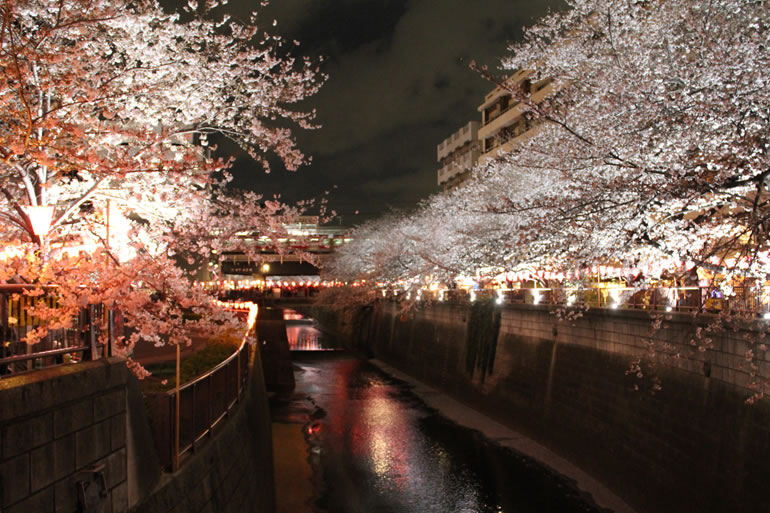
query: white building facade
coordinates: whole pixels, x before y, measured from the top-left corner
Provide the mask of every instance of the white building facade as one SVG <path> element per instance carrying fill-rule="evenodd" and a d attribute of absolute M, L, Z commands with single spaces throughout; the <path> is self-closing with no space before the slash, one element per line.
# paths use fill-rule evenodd
<path fill-rule="evenodd" d="M 479 122 L 471 121 L 443 141 L 437 146 L 437 160 L 440 164 L 437 179 L 438 185 L 445 190 L 452 188 L 464 181 L 470 173 L 471 168 L 476 164 L 480 154 L 480 147 L 478 138 Z"/>

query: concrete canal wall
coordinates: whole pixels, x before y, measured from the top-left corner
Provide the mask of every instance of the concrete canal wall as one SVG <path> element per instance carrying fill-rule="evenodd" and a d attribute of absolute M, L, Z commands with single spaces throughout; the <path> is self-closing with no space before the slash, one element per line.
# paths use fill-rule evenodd
<path fill-rule="evenodd" d="M 241 403 L 194 455 L 174 474 L 161 473 L 142 397 L 136 380 L 128 371 L 123 361 L 116 358 L 55 367 L 0 380 L 0 511 L 11 513 L 74 513 L 83 511 L 153 513 L 223 512 L 228 513 L 272 513 L 275 507 L 272 448 L 269 414 L 260 358 L 257 351 L 248 388 Z"/>
<path fill-rule="evenodd" d="M 107 512 L 124 512 L 128 504 L 126 425 L 127 421 L 126 392 L 128 372 L 124 362 L 111 359 L 46 369 L 0 380 L 0 475 L 1 511 L 11 513 L 19 512 L 42 513 L 54 512 L 73 513 L 81 510 L 78 502 L 100 502 Z M 84 495 L 79 501 L 78 492 Z"/>
<path fill-rule="evenodd" d="M 269 392 L 289 392 L 294 389 L 295 382 L 290 350 L 286 330 L 286 325 L 283 315 L 283 309 L 275 306 L 267 306 L 263 304 L 259 307 L 256 329 L 256 335 L 262 359 L 261 367 L 264 377 L 265 386 Z"/>
<path fill-rule="evenodd" d="M 606 484 L 640 512 L 770 512 L 764 482 L 770 471 L 770 409 L 767 402 L 746 406 L 748 376 L 744 356 L 747 346 L 740 331 L 714 339 L 714 348 L 704 352 L 694 351 L 688 344 L 693 327 L 690 316 L 669 315 L 658 335 L 686 356 L 656 368 L 663 389 L 651 395 L 648 380 L 626 374 L 631 360 L 645 351 L 652 321 L 647 313 L 638 311 L 592 310 L 574 321 L 558 322 L 545 305 L 508 305 L 496 316 L 473 318 L 469 305 L 439 304 L 403 316 L 394 304 L 383 303 L 367 314 L 329 321 L 337 333 L 346 332 L 353 344 L 404 372 L 439 389 L 555 450 Z"/>

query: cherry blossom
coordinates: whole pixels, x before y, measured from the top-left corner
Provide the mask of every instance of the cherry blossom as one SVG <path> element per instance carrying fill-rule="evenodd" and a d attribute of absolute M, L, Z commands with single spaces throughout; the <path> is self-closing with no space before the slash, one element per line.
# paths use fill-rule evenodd
<path fill-rule="evenodd" d="M 187 344 L 192 334 L 223 334 L 238 327 L 235 317 L 217 304 L 205 290 L 193 287 L 187 268 L 216 263 L 224 251 L 253 249 L 245 239 L 249 236 L 265 237 L 279 254 L 293 249 L 280 243 L 286 224 L 310 207 L 311 203 L 290 207 L 255 194 L 227 190 L 229 162 L 210 156 L 213 136 L 231 138 L 266 168 L 268 152 L 277 155 L 291 171 L 308 161 L 295 146 L 290 128 L 313 128 L 314 112 L 295 108 L 297 102 L 316 92 L 325 79 L 311 61 L 283 56 L 281 39 L 269 34 L 255 14 L 243 22 L 216 14 L 217 2 L 189 3 L 182 13 L 166 13 L 155 0 L 10 0 L 0 7 L 0 279 L 36 285 L 24 293 L 31 296 L 55 295 L 54 307 L 39 301 L 29 312 L 47 322 L 27 335 L 28 344 L 42 338 L 47 330 L 67 326 L 82 307 L 99 303 L 122 313 L 128 332 L 118 340 L 118 350 L 130 358 L 131 348 L 140 339 L 160 344 Z M 26 208 L 43 205 L 55 207 L 50 230 L 43 238 L 34 232 Z M 142 376 L 141 367 L 129 360 L 130 367 Z"/>
<path fill-rule="evenodd" d="M 494 84 L 506 90 L 535 127 L 533 135 L 509 152 L 497 154 L 475 168 L 471 180 L 459 188 L 430 197 L 412 213 L 393 216 L 357 229 L 353 243 L 342 249 L 329 271 L 351 280 L 357 278 L 417 287 L 429 279 L 454 280 L 458 275 L 477 276 L 538 269 L 566 273 L 602 265 L 652 269 L 635 280 L 634 287 L 653 286 L 661 279 L 699 281 L 732 297 L 738 287 L 763 287 L 770 272 L 769 220 L 770 132 L 770 13 L 765 2 L 673 0 L 567 0 L 568 8 L 548 15 L 526 31 L 524 42 L 512 45 L 501 61 L 505 71 L 531 70 L 531 81 L 552 78 L 554 93 L 541 102 L 532 102 L 527 89 L 498 78 L 485 69 L 475 68 Z M 724 311 L 693 337 L 696 354 L 708 351 L 715 333 L 755 319 L 756 309 Z M 647 358 L 634 364 L 641 370 L 667 353 L 667 347 L 655 340 L 654 328 Z M 760 397 L 768 379 L 752 369 Z M 754 344 L 761 340 L 766 330 L 760 328 Z M 750 353 L 753 365 L 760 350 Z"/>

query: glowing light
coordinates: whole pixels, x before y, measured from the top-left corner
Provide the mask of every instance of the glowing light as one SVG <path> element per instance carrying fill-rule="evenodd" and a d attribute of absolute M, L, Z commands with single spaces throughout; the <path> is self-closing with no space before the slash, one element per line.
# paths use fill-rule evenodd
<path fill-rule="evenodd" d="M 261 268 L 264 273 L 269 272 L 270 268 L 270 266 L 268 263 L 264 263 Z"/>
<path fill-rule="evenodd" d="M 476 300 L 476 295 L 475 291 L 471 291 L 470 294 L 470 301 L 472 302 Z"/>
<path fill-rule="evenodd" d="M 613 288 L 609 290 L 609 295 L 612 301 L 611 308 L 616 309 L 618 308 L 618 305 L 620 301 L 620 290 L 616 288 Z"/>
<path fill-rule="evenodd" d="M 672 307 L 670 306 L 666 306 L 665 310 L 668 312 L 671 312 L 672 311 Z"/>
<path fill-rule="evenodd" d="M 29 218 L 34 234 L 40 237 L 44 237 L 49 231 L 54 212 L 54 206 L 23 206 L 22 209 Z"/>
<path fill-rule="evenodd" d="M 768 320 L 770 320 L 770 312 L 767 312 L 763 314 L 763 319 Z"/>
<path fill-rule="evenodd" d="M 4 247 L 0 248 L 0 261 L 4 261 L 21 256 L 24 253 L 20 247 L 14 247 L 9 245 Z"/>
<path fill-rule="evenodd" d="M 533 289 L 532 291 L 533 299 L 533 304 L 539 304 L 539 303 L 541 300 L 541 294 L 537 289 Z"/>

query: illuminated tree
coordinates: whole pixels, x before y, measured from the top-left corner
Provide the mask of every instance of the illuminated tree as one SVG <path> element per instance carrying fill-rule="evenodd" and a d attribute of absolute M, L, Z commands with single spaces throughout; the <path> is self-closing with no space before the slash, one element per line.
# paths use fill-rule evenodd
<path fill-rule="evenodd" d="M 204 151 L 210 134 L 219 134 L 234 140 L 265 165 L 264 151 L 275 151 L 292 170 L 304 161 L 294 146 L 289 130 L 270 123 L 284 118 L 306 127 L 313 113 L 288 110 L 287 106 L 316 91 L 320 82 L 310 63 L 278 58 L 273 49 L 282 42 L 258 30 L 255 16 L 247 24 L 227 19 L 211 19 L 211 4 L 200 10 L 192 1 L 184 16 L 164 13 L 153 0 L 135 2 L 22 0 L 3 3 L 0 9 L 0 180 L 0 212 L 6 237 L 31 235 L 31 226 L 22 206 L 43 204 L 56 206 L 52 237 L 69 235 L 80 216 L 100 209 L 109 198 L 129 213 L 136 210 L 153 211 L 156 216 L 179 213 L 181 205 L 201 198 L 188 197 L 214 181 L 213 171 L 224 169 L 225 163 L 209 158 Z"/>
<path fill-rule="evenodd" d="M 433 198 L 402 225 L 418 223 L 415 234 L 424 234 L 419 253 L 433 252 L 429 259 L 460 271 L 489 266 L 547 265 L 568 268 L 613 260 L 633 265 L 663 258 L 695 262 L 714 271 L 764 276 L 770 269 L 767 256 L 768 196 L 770 113 L 767 109 L 770 78 L 770 13 L 762 2 L 671 0 L 656 2 L 616 0 L 573 0 L 569 9 L 550 15 L 528 31 L 525 43 L 514 45 L 503 63 L 508 70 L 533 69 L 532 81 L 551 77 L 557 93 L 535 104 L 524 89 L 501 82 L 537 128 L 537 134 L 508 154 L 502 154 L 477 170 L 474 178 L 465 188 Z M 443 241 L 431 234 L 441 232 Z"/>
<path fill-rule="evenodd" d="M 194 288 L 176 263 L 179 257 L 193 255 L 204 260 L 216 251 L 239 246 L 226 241 L 236 232 L 282 233 L 281 223 L 301 213 L 302 207 L 286 207 L 253 194 L 238 195 L 225 192 L 228 163 L 209 156 L 209 138 L 215 135 L 233 140 L 266 167 L 266 153 L 275 153 L 292 171 L 305 161 L 286 126 L 309 128 L 314 113 L 291 110 L 290 106 L 316 91 L 323 79 L 308 61 L 279 57 L 276 49 L 284 43 L 258 26 L 256 15 L 244 22 L 215 16 L 216 1 L 200 7 L 192 0 L 181 14 L 166 14 L 154 0 L 125 1 L 89 0 L 10 0 L 0 4 L 0 240 L 0 281 L 14 279 L 40 285 L 31 295 L 53 290 L 58 299 L 55 309 L 40 304 L 35 311 L 52 328 L 65 325 L 82 306 L 99 302 L 122 311 L 132 331 L 128 348 L 140 338 L 158 343 L 187 343 L 192 330 L 213 333 L 233 328 L 232 320 L 202 291 Z M 45 248 L 39 253 L 27 206 L 53 205 L 55 212 Z M 45 334 L 45 328 L 29 334 L 30 344 Z"/>
<path fill-rule="evenodd" d="M 487 268 L 493 272 L 531 268 L 569 270 L 610 263 L 629 268 L 656 266 L 659 270 L 642 278 L 659 280 L 661 271 L 677 272 L 675 262 L 692 262 L 691 276 L 699 271 L 729 295 L 733 286 L 761 284 L 770 274 L 769 233 L 770 119 L 770 11 L 763 1 L 723 0 L 704 2 L 693 0 L 568 0 L 569 9 L 551 14 L 526 31 L 524 43 L 513 45 L 502 66 L 509 70 L 532 70 L 531 82 L 552 78 L 555 94 L 536 104 L 525 87 L 497 80 L 483 68 L 478 71 L 511 94 L 513 107 L 524 111 L 537 132 L 524 143 L 476 168 L 473 179 L 460 189 L 431 198 L 416 213 L 377 233 L 367 234 L 376 241 L 356 242 L 343 249 L 339 259 L 364 277 L 370 268 L 385 281 L 404 274 L 399 266 L 381 265 L 360 269 L 357 262 L 376 262 L 380 256 L 405 265 L 413 275 L 432 275 L 445 269 L 470 275 Z M 719 316 L 707 330 L 696 330 L 692 344 L 704 352 L 711 346 L 711 335 L 745 313 L 744 320 L 757 315 L 754 310 Z M 767 349 L 761 342 L 746 358 L 757 378 L 756 354 Z M 399 238 L 420 241 L 392 250 L 386 246 Z M 664 354 L 666 347 L 652 343 L 650 355 Z"/>
<path fill-rule="evenodd" d="M 503 64 L 510 69 L 534 67 L 536 78 L 553 77 L 558 94 L 539 104 L 532 104 L 522 90 L 511 90 L 515 98 L 523 102 L 533 120 L 541 122 L 541 132 L 529 144 L 491 164 L 474 195 L 490 212 L 508 214 L 515 218 L 514 231 L 528 245 L 540 239 L 553 239 L 537 253 L 575 261 L 617 259 L 628 261 L 665 257 L 688 260 L 726 272 L 738 270 L 725 263 L 745 258 L 748 266 L 738 272 L 765 275 L 768 270 L 767 249 L 768 217 L 766 181 L 770 168 L 767 151 L 770 116 L 767 109 L 770 55 L 765 49 L 770 41 L 770 13 L 761 2 L 725 1 L 704 3 L 687 0 L 651 2 L 581 0 L 570 2 L 571 9 L 548 17 L 528 32 L 527 43 L 513 47 Z"/>

